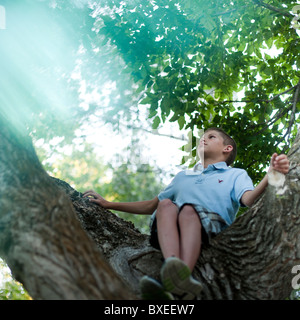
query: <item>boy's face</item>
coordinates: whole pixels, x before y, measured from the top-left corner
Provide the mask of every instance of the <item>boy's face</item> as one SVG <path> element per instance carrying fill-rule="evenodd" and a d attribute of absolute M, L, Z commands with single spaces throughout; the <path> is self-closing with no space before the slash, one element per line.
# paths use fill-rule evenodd
<path fill-rule="evenodd" d="M 219 157 L 224 155 L 224 151 L 227 147 L 224 143 L 224 139 L 218 131 L 211 130 L 204 133 L 199 142 L 198 151 L 199 155 L 202 160 L 204 160 L 204 157 L 215 158 Z"/>

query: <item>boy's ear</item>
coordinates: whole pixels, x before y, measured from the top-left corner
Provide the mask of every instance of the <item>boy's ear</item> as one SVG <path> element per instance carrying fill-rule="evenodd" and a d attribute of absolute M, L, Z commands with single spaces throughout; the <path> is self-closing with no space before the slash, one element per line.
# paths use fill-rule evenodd
<path fill-rule="evenodd" d="M 223 150 L 225 153 L 229 153 L 233 150 L 233 146 L 231 145 L 226 145 Z"/>

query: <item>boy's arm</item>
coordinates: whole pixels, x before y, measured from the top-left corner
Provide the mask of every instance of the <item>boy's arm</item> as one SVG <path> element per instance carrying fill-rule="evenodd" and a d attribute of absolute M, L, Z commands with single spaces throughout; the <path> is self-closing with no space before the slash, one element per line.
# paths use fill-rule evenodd
<path fill-rule="evenodd" d="M 243 195 L 241 199 L 241 201 L 245 206 L 250 207 L 251 207 L 254 202 L 263 192 L 267 186 L 268 184 L 268 176 L 266 175 L 262 180 L 256 187 L 254 190 L 250 191 L 246 191 Z M 289 161 L 286 155 L 280 155 L 278 156 L 275 152 L 272 156 L 271 161 L 271 165 L 268 171 L 272 170 L 276 170 L 284 174 L 287 174 L 289 170 Z"/>
<path fill-rule="evenodd" d="M 83 193 L 83 197 L 89 197 L 89 201 L 97 204 L 107 209 L 108 209 L 125 212 L 136 214 L 145 214 L 145 215 L 149 214 L 149 215 L 153 213 L 156 209 L 158 205 L 159 201 L 157 197 L 156 197 L 151 200 L 132 202 L 111 202 L 106 200 L 101 196 L 92 190 L 89 190 Z"/>

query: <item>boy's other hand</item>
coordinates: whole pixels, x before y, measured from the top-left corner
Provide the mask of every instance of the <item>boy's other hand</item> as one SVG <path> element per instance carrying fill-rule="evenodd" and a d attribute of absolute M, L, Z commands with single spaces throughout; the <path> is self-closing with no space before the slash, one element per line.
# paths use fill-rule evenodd
<path fill-rule="evenodd" d="M 271 158 L 271 163 L 269 171 L 270 171 L 273 169 L 284 174 L 287 174 L 289 171 L 289 161 L 286 155 L 283 154 L 279 155 L 276 153 L 274 153 Z"/>
<path fill-rule="evenodd" d="M 88 190 L 83 193 L 83 197 L 88 197 L 90 202 L 92 202 L 97 204 L 105 208 L 106 208 L 109 203 L 110 202 L 106 200 L 101 196 L 94 191 L 92 190 Z"/>

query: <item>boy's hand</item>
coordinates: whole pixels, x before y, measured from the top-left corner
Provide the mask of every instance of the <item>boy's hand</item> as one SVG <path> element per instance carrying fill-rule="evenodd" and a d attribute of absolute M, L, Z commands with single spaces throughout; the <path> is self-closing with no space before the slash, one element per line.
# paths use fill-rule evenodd
<path fill-rule="evenodd" d="M 94 191 L 92 190 L 88 190 L 83 193 L 83 197 L 88 197 L 90 202 L 96 203 L 97 204 L 105 208 L 107 208 L 109 203 L 110 202 L 106 200 L 101 196 Z"/>
<path fill-rule="evenodd" d="M 289 171 L 289 161 L 286 155 L 283 154 L 279 155 L 276 153 L 274 153 L 271 158 L 271 164 L 269 170 L 270 171 L 273 169 L 284 174 L 287 174 Z"/>

